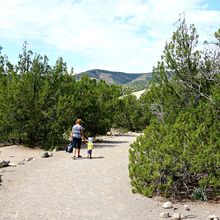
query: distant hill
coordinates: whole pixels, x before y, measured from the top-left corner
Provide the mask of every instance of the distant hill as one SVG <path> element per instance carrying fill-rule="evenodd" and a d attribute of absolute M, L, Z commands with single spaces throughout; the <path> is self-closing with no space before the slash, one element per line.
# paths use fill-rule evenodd
<path fill-rule="evenodd" d="M 103 80 L 110 84 L 125 84 L 130 85 L 134 84 L 135 85 L 144 83 L 142 84 L 144 84 L 148 82 L 152 77 L 152 73 L 130 73 L 111 71 L 96 69 L 92 69 L 94 70 L 89 70 L 85 72 L 80 73 L 76 75 L 76 79 L 78 80 L 84 75 L 86 75 L 97 80 Z"/>

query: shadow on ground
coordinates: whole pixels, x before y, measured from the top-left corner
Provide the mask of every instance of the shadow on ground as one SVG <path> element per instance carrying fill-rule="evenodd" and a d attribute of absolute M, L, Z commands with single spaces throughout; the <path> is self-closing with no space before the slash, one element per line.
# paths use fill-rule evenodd
<path fill-rule="evenodd" d="M 108 147 L 113 148 L 111 147 L 116 147 L 121 144 L 126 144 L 126 143 L 130 144 L 129 143 L 128 141 L 112 141 L 104 140 L 103 142 L 95 143 L 94 144 L 94 148 L 103 148 Z"/>
<path fill-rule="evenodd" d="M 72 157 L 73 160 L 80 160 L 85 159 L 90 160 L 90 158 L 84 157 L 77 158 L 79 157 L 74 158 Z M 104 159 L 104 156 L 93 156 L 92 159 Z"/>

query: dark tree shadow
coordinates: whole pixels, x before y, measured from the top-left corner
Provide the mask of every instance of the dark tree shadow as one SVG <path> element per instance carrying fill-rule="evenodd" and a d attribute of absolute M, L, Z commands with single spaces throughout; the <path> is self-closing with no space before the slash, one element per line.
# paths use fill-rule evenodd
<path fill-rule="evenodd" d="M 135 134 L 116 134 L 115 136 L 129 137 L 137 137 L 139 135 Z M 143 133 L 138 133 L 141 134 Z"/>
<path fill-rule="evenodd" d="M 128 141 L 115 141 L 111 140 L 113 141 L 109 140 L 104 140 L 101 142 L 96 143 L 99 144 L 105 143 L 104 144 L 108 143 L 112 144 L 116 144 L 129 143 Z"/>
<path fill-rule="evenodd" d="M 94 148 L 99 148 L 110 147 L 108 148 L 116 147 L 121 144 L 125 144 L 128 143 L 129 145 L 129 142 L 125 141 L 105 141 L 101 143 L 94 143 Z"/>
<path fill-rule="evenodd" d="M 88 160 L 97 159 L 104 159 L 104 156 L 93 156 L 92 159 L 88 158 L 87 159 L 87 155 L 86 157 L 82 157 L 78 158 L 79 157 L 74 158 L 72 157 L 73 160 L 80 160 L 84 159 Z"/>

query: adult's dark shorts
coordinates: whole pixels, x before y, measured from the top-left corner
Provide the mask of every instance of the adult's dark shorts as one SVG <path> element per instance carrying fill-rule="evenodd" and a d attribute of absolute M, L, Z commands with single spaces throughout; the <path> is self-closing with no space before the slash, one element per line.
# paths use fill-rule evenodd
<path fill-rule="evenodd" d="M 79 138 L 73 137 L 72 145 L 74 149 L 75 148 L 80 149 L 81 147 L 81 138 Z"/>

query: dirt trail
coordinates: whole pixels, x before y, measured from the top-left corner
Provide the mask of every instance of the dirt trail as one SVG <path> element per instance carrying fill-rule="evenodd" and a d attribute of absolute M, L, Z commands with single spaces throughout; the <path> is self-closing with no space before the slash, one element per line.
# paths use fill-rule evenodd
<path fill-rule="evenodd" d="M 112 137 L 101 143 L 95 143 L 94 156 L 92 160 L 84 158 L 73 160 L 72 155 L 62 151 L 54 152 L 52 158 L 40 158 L 41 150 L 31 150 L 15 146 L 0 148 L 0 161 L 8 159 L 15 163 L 31 156 L 36 158 L 36 160 L 26 161 L 24 165 L 18 165 L 15 167 L 2 168 L 0 173 L 4 182 L 0 186 L 0 220 L 8 219 L 31 220 L 72 219 L 76 220 L 80 219 L 99 220 L 117 219 L 124 220 L 155 220 L 160 219 L 159 214 L 165 210 L 162 207 L 163 202 L 155 199 L 149 199 L 137 194 L 132 194 L 128 174 L 128 152 L 129 144 L 135 140 L 137 134 L 129 134 Z M 214 214 L 220 217 L 220 204 L 196 203 L 187 203 L 192 210 L 186 213 L 190 219 L 197 219 L 202 220 L 208 219 L 208 214 Z M 179 212 L 186 212 L 183 208 L 183 204 L 179 203 L 175 205 Z M 86 157 L 86 150 L 82 148 L 82 155 Z M 170 209 L 169 213 L 174 213 Z"/>

